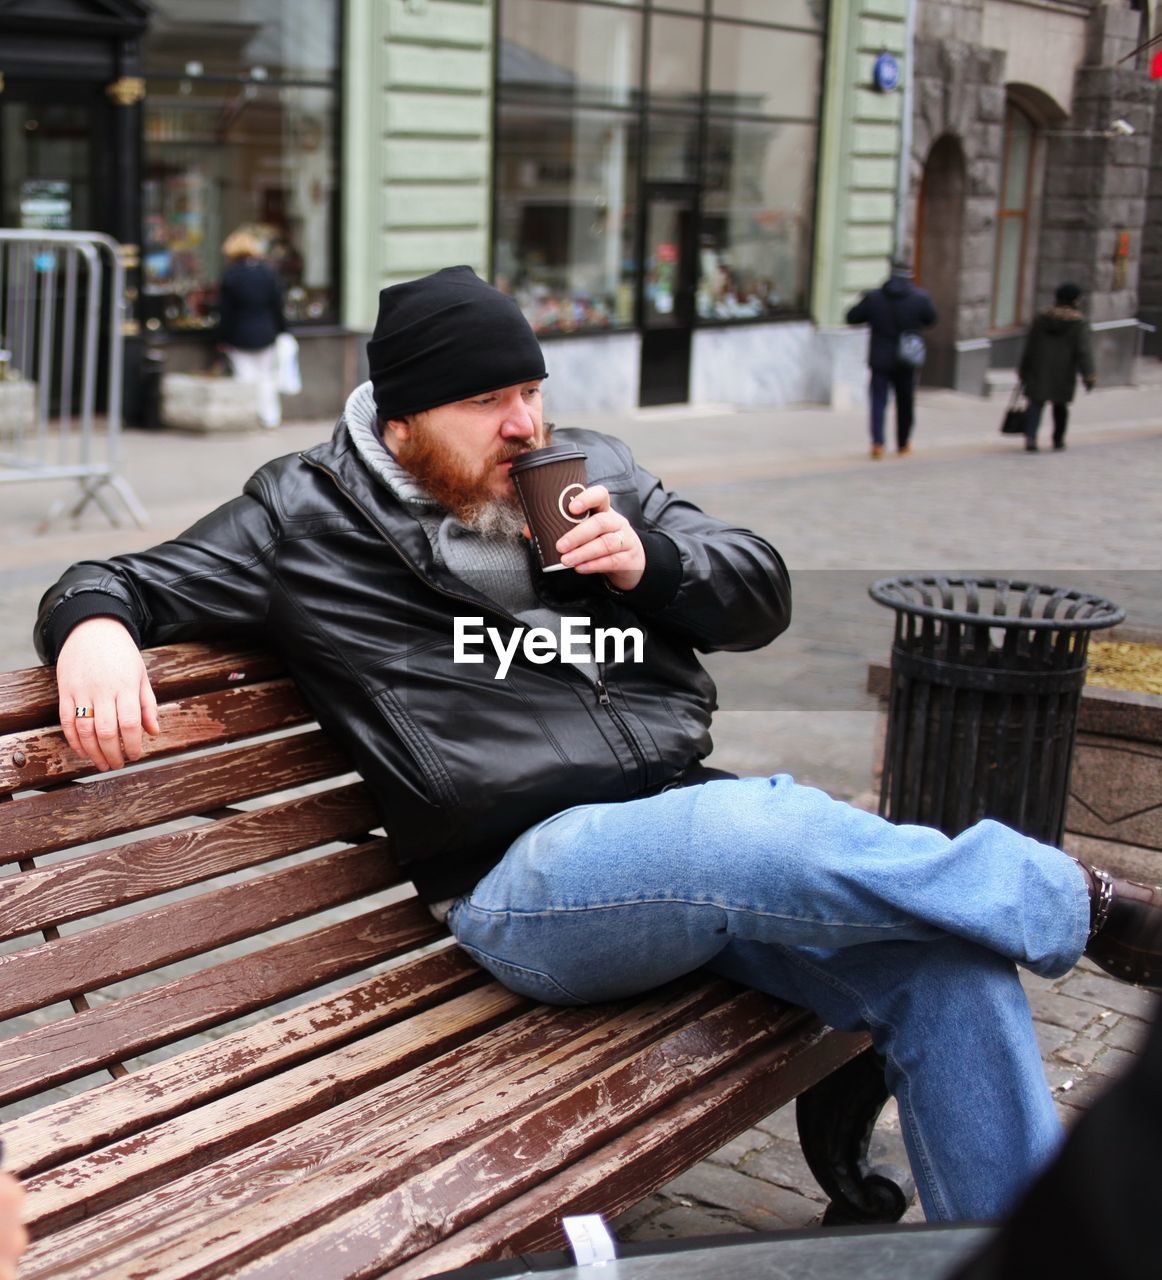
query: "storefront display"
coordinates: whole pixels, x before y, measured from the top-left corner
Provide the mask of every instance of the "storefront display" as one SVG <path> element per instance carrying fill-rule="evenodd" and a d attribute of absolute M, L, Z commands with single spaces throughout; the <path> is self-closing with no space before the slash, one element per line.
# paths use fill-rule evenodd
<path fill-rule="evenodd" d="M 336 267 L 333 235 L 337 153 L 335 132 L 338 0 L 298 0 L 282 5 L 269 0 L 243 0 L 237 22 L 223 23 L 200 17 L 180 0 L 161 0 L 145 43 L 146 73 L 142 314 L 147 331 L 191 332 L 212 328 L 216 322 L 217 287 L 223 267 L 221 245 L 226 236 L 243 225 L 252 229 L 283 282 L 287 320 L 296 325 L 331 322 L 337 318 Z"/>
<path fill-rule="evenodd" d="M 579 0 L 499 0 L 494 277 L 499 286 L 512 292 L 537 331 L 545 335 L 626 328 L 683 312 L 671 278 L 680 255 L 697 262 L 691 317 L 704 324 L 806 315 L 823 52 L 822 5 L 803 0 L 716 4 L 699 17 L 670 13 L 630 0 L 616 7 Z M 681 245 L 649 242 L 647 194 L 659 184 L 682 187 Z"/>

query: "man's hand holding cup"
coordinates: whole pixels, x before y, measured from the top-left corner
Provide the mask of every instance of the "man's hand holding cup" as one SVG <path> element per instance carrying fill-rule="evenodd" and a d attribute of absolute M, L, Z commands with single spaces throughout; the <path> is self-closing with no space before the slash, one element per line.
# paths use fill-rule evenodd
<path fill-rule="evenodd" d="M 612 508 L 609 492 L 603 485 L 588 486 L 584 467 L 585 453 L 569 444 L 555 444 L 520 455 L 512 464 L 510 474 L 521 501 L 542 570 L 547 573 L 570 568 L 581 574 L 601 573 L 607 577 L 611 586 L 622 591 L 632 590 L 640 581 L 645 569 L 645 551 L 640 539 L 628 520 Z"/>
<path fill-rule="evenodd" d="M 608 491 L 601 484 L 584 489 L 570 501 L 569 508 L 575 516 L 588 511 L 588 517 L 558 540 L 557 545 L 562 564 L 580 573 L 601 573 L 607 576 L 611 586 L 620 591 L 628 591 L 637 586 L 643 576 L 646 562 L 644 547 L 636 531 L 627 519 L 612 508 Z"/>

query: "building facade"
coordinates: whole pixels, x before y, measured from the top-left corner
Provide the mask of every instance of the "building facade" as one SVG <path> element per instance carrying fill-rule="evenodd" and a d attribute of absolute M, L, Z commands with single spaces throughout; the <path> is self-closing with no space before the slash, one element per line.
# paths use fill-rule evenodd
<path fill-rule="evenodd" d="M 911 226 L 918 273 L 933 293 L 941 314 L 928 378 L 937 384 L 977 390 L 988 367 L 1013 367 L 1030 320 L 1065 280 L 1080 284 L 1094 331 L 1099 380 L 1107 384 L 1128 382 L 1141 342 L 1143 263 L 1159 233 L 1158 210 L 1148 208 L 1150 173 L 1162 156 L 1154 133 L 1159 80 L 1150 78 L 1151 15 L 1135 0 L 1093 3 L 1070 0 L 919 0 L 914 55 L 916 94 L 909 181 Z"/>
<path fill-rule="evenodd" d="M 546 394 L 556 412 L 690 401 L 748 404 L 856 403 L 864 396 L 864 336 L 843 324 L 850 303 L 884 279 L 893 251 L 908 252 L 941 313 L 924 376 L 929 383 L 982 392 L 990 369 L 1014 363 L 1028 322 L 1063 278 L 1086 289 L 1103 382 L 1126 380 L 1146 321 L 1162 316 L 1162 173 L 1151 14 L 1137 0 L 341 0 L 10 0 L 0 8 L 0 223 L 104 230 L 125 244 L 131 279 L 127 362 L 184 371 L 210 366 L 222 239 L 241 224 L 257 230 L 285 283 L 289 320 L 299 336 L 306 389 L 297 413 L 330 415 L 364 370 L 363 348 L 383 285 L 462 262 L 514 294 L 544 343 L 551 375 Z"/>

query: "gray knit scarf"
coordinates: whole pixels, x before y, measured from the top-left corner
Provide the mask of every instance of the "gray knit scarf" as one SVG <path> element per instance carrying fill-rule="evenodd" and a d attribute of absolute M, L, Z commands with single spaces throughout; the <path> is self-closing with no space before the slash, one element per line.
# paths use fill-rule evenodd
<path fill-rule="evenodd" d="M 347 432 L 354 446 L 376 479 L 402 503 L 407 511 L 420 523 L 431 545 L 437 562 L 530 627 L 546 627 L 560 638 L 561 613 L 543 604 L 536 596 L 525 546 L 509 535 L 487 535 L 469 527 L 435 501 L 387 449 L 383 441 L 370 380 L 356 388 L 347 400 L 344 416 Z M 574 663 L 593 682 L 598 676 L 594 662 Z"/>

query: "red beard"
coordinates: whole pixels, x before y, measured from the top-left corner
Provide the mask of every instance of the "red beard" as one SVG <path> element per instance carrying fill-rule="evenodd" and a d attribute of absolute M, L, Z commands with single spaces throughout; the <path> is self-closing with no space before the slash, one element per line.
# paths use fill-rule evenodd
<path fill-rule="evenodd" d="M 519 510 L 519 499 L 512 488 L 502 496 L 497 496 L 492 489 L 496 466 L 542 445 L 545 441 L 519 441 L 504 445 L 477 467 L 452 452 L 417 418 L 413 418 L 407 438 L 396 445 L 395 456 L 434 500 L 450 511 L 464 524 L 473 525 L 483 510 L 493 504 L 499 504 Z"/>

